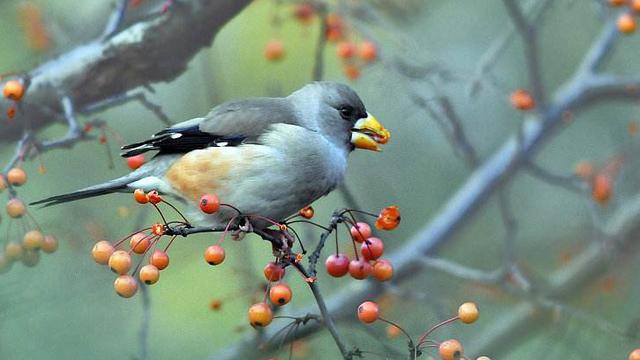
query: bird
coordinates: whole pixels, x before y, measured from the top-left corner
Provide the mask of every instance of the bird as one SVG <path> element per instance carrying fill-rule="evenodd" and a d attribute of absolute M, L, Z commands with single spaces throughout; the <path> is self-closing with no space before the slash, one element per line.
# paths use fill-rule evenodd
<path fill-rule="evenodd" d="M 129 157 L 153 151 L 153 158 L 133 172 L 115 179 L 69 193 L 50 197 L 31 203 L 45 207 L 73 201 L 120 192 L 131 192 L 137 189 L 148 191 L 156 190 L 189 205 L 193 213 L 199 213 L 198 223 L 214 226 L 223 226 L 239 214 L 232 208 L 221 208 L 218 212 L 208 215 L 195 211 L 203 194 L 216 194 L 221 201 L 232 206 L 243 214 L 259 215 L 259 219 L 281 221 L 334 190 L 345 178 L 348 156 L 355 149 L 378 150 L 390 139 L 390 132 L 369 112 L 356 92 L 346 84 L 327 81 L 316 81 L 308 84 L 284 97 L 257 97 L 231 101 L 215 106 L 207 115 L 181 122 L 157 132 L 148 139 L 122 147 L 122 157 Z M 251 221 L 253 228 L 267 227 L 270 221 Z"/>

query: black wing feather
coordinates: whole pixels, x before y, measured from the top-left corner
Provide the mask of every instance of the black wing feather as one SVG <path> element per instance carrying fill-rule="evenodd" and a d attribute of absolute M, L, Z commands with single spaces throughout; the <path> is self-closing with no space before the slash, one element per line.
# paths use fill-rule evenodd
<path fill-rule="evenodd" d="M 147 140 L 140 142 L 124 146 L 120 149 L 125 150 L 121 155 L 124 157 L 129 157 L 150 151 L 159 151 L 159 154 L 180 153 L 185 153 L 193 150 L 216 146 L 234 146 L 238 145 L 244 141 L 245 137 L 241 136 L 222 136 L 201 131 L 198 125 L 182 128 L 167 128 L 157 133 Z"/>

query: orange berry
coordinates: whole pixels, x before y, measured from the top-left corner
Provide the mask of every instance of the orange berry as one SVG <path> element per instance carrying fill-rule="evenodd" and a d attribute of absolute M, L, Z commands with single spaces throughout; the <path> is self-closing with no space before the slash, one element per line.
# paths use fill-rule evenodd
<path fill-rule="evenodd" d="M 630 7 L 633 11 L 638 12 L 640 12 L 640 0 L 631 0 Z"/>
<path fill-rule="evenodd" d="M 574 172 L 576 175 L 584 179 L 588 179 L 592 177 L 594 172 L 593 166 L 587 161 L 582 160 L 577 164 L 576 164 Z"/>
<path fill-rule="evenodd" d="M 378 55 L 377 54 L 377 46 L 371 41 L 363 41 L 359 46 L 358 53 L 359 56 L 363 61 L 368 62 L 372 62 L 376 60 Z"/>
<path fill-rule="evenodd" d="M 513 91 L 510 97 L 510 100 L 513 107 L 519 110 L 532 110 L 535 106 L 535 101 L 530 93 L 527 90 L 521 89 Z"/>
<path fill-rule="evenodd" d="M 399 327 L 395 325 L 390 324 L 387 326 L 386 333 L 387 337 L 390 338 L 394 338 L 400 335 L 401 333 L 401 331 Z"/>
<path fill-rule="evenodd" d="M 153 235 L 160 236 L 164 235 L 167 230 L 167 228 L 164 224 L 160 223 L 156 223 L 151 226 L 151 230 L 150 230 Z"/>
<path fill-rule="evenodd" d="M 382 259 L 378 259 L 373 266 L 373 276 L 379 281 L 387 281 L 391 279 L 393 275 L 393 267 L 390 261 Z"/>
<path fill-rule="evenodd" d="M 139 168 L 145 163 L 145 159 L 144 154 L 140 154 L 133 156 L 129 157 L 126 159 L 127 163 L 127 165 L 131 170 L 135 170 Z"/>
<path fill-rule="evenodd" d="M 17 109 L 16 106 L 12 105 L 8 107 L 6 112 L 8 119 L 13 119 L 17 113 Z"/>
<path fill-rule="evenodd" d="M 39 261 L 40 257 L 39 252 L 35 250 L 25 250 L 21 258 L 22 264 L 28 267 L 32 267 L 36 266 Z"/>
<path fill-rule="evenodd" d="M 273 262 L 269 262 L 264 268 L 263 271 L 265 278 L 269 281 L 278 281 L 282 279 L 284 277 L 285 273 L 285 269 L 279 265 Z"/>
<path fill-rule="evenodd" d="M 225 257 L 225 253 L 224 248 L 218 245 L 211 245 L 205 250 L 204 257 L 205 261 L 211 265 L 219 265 L 224 261 Z"/>
<path fill-rule="evenodd" d="M 371 274 L 372 268 L 370 264 L 363 259 L 358 260 L 352 260 L 349 264 L 348 270 L 350 274 L 353 278 L 358 280 L 362 280 L 366 278 Z"/>
<path fill-rule="evenodd" d="M 256 327 L 263 327 L 267 326 L 272 322 L 273 318 L 273 313 L 269 305 L 265 303 L 258 303 L 253 305 L 249 308 L 248 315 L 251 326 Z"/>
<path fill-rule="evenodd" d="M 5 83 L 3 90 L 3 95 L 7 98 L 11 100 L 17 101 L 21 100 L 24 94 L 24 89 L 23 83 L 17 80 L 10 80 Z"/>
<path fill-rule="evenodd" d="M 359 78 L 361 74 L 360 68 L 357 65 L 353 64 L 346 64 L 343 68 L 343 72 L 344 76 L 350 80 L 355 80 Z"/>
<path fill-rule="evenodd" d="M 94 259 L 98 264 L 107 265 L 111 256 L 115 250 L 113 246 L 110 242 L 104 240 L 96 243 L 92 249 L 92 255 Z"/>
<path fill-rule="evenodd" d="M 460 359 L 463 354 L 463 350 L 462 346 L 459 341 L 454 339 L 450 339 L 441 343 L 439 347 L 439 353 L 442 360 L 456 360 Z"/>
<path fill-rule="evenodd" d="M 138 286 L 137 282 L 132 276 L 128 275 L 121 275 L 116 278 L 114 285 L 114 289 L 118 295 L 124 298 L 129 298 L 133 296 L 137 292 Z"/>
<path fill-rule="evenodd" d="M 207 214 L 212 214 L 218 211 L 220 207 L 220 202 L 218 196 L 214 194 L 204 194 L 201 198 L 199 204 L 201 211 Z"/>
<path fill-rule="evenodd" d="M 458 312 L 458 316 L 463 323 L 470 324 L 476 322 L 479 317 L 479 311 L 475 303 L 471 302 L 466 302 L 459 306 Z"/>
<path fill-rule="evenodd" d="M 131 236 L 129 244 L 132 251 L 137 254 L 143 254 L 147 251 L 151 244 L 150 237 L 144 233 L 140 232 Z"/>
<path fill-rule="evenodd" d="M 630 354 L 629 353 L 628 360 L 640 360 L 640 348 L 636 348 L 638 349 L 634 349 Z"/>
<path fill-rule="evenodd" d="M 8 214 L 11 218 L 19 218 L 23 216 L 26 212 L 26 208 L 23 202 L 17 198 L 13 198 L 8 201 L 6 206 L 6 210 Z"/>
<path fill-rule="evenodd" d="M 134 197 L 135 201 L 141 204 L 145 204 L 149 202 L 149 198 L 148 197 L 145 193 L 143 189 L 136 189 L 134 192 Z"/>
<path fill-rule="evenodd" d="M 628 33 L 633 33 L 636 29 L 636 21 L 634 16 L 625 12 L 618 17 L 617 23 L 618 29 L 621 33 L 630 34 Z"/>
<path fill-rule="evenodd" d="M 111 254 L 108 260 L 108 265 L 112 271 L 120 275 L 124 275 L 130 270 L 132 262 L 131 256 L 125 251 L 121 250 L 117 250 Z"/>
<path fill-rule="evenodd" d="M 612 6 L 616 7 L 624 5 L 627 1 L 628 0 L 608 0 L 609 5 Z"/>
<path fill-rule="evenodd" d="M 24 250 L 21 244 L 17 243 L 18 242 L 10 241 L 12 242 L 8 242 L 5 246 L 5 255 L 11 260 L 18 260 L 23 256 Z"/>
<path fill-rule="evenodd" d="M 366 239 L 372 236 L 372 232 L 371 227 L 366 223 L 362 222 L 358 222 L 354 225 L 350 229 L 351 236 L 353 240 L 359 243 L 361 243 Z"/>
<path fill-rule="evenodd" d="M 8 171 L 7 175 L 7 179 L 10 184 L 14 186 L 20 186 L 26 183 L 27 179 L 27 177 L 26 173 L 23 169 L 19 168 L 13 168 Z"/>
<path fill-rule="evenodd" d="M 220 310 L 222 306 L 222 301 L 218 299 L 215 299 L 210 302 L 209 306 L 211 310 L 216 311 Z"/>
<path fill-rule="evenodd" d="M 299 215 L 304 218 L 306 219 L 310 219 L 313 218 L 314 214 L 314 209 L 312 206 L 308 206 L 304 208 L 303 208 L 299 211 Z"/>
<path fill-rule="evenodd" d="M 352 43 L 348 41 L 342 41 L 336 45 L 336 53 L 339 58 L 344 59 L 349 59 L 353 57 L 356 53 L 356 46 Z"/>
<path fill-rule="evenodd" d="M 147 196 L 150 203 L 155 204 L 157 204 L 161 202 L 162 200 L 162 198 L 156 190 L 151 190 L 153 191 L 148 192 Z"/>
<path fill-rule="evenodd" d="M 269 294 L 272 304 L 280 306 L 287 304 L 291 300 L 292 296 L 292 292 L 290 288 L 287 284 L 278 284 L 270 288 Z"/>
<path fill-rule="evenodd" d="M 384 245 L 382 241 L 378 238 L 374 237 L 370 237 L 363 242 L 361 246 L 361 251 L 362 257 L 366 260 L 375 260 L 379 258 L 383 254 L 384 250 Z"/>
<path fill-rule="evenodd" d="M 54 236 L 50 235 L 46 235 L 43 242 L 42 247 L 41 247 L 43 252 L 48 253 L 54 253 L 58 248 L 58 242 L 56 238 Z"/>
<path fill-rule="evenodd" d="M 328 42 L 335 42 L 340 40 L 344 38 L 345 27 L 343 21 L 341 17 L 335 14 L 329 14 L 326 18 L 326 27 L 325 36 Z"/>
<path fill-rule="evenodd" d="M 155 266 L 150 264 L 142 267 L 139 272 L 139 280 L 148 285 L 150 285 L 154 284 L 159 280 L 160 272 L 158 268 Z"/>
<path fill-rule="evenodd" d="M 379 317 L 379 305 L 371 301 L 367 301 L 360 304 L 357 309 L 357 315 L 359 320 L 364 323 L 372 323 L 376 321 Z"/>
<path fill-rule="evenodd" d="M 23 247 L 28 250 L 35 250 L 41 248 L 44 242 L 44 236 L 40 231 L 36 230 L 31 230 L 24 234 L 23 239 Z"/>
<path fill-rule="evenodd" d="M 608 202 L 611 196 L 613 188 L 613 179 L 606 174 L 596 174 L 593 179 L 592 184 L 592 197 L 598 204 L 604 205 Z"/>
<path fill-rule="evenodd" d="M 376 228 L 383 230 L 392 230 L 396 228 L 399 224 L 401 219 L 399 208 L 396 206 L 388 206 L 381 210 L 375 223 Z"/>
<path fill-rule="evenodd" d="M 285 50 L 282 41 L 275 39 L 271 39 L 267 44 L 264 50 L 264 57 L 269 61 L 278 61 L 283 58 L 285 54 Z"/>
<path fill-rule="evenodd" d="M 149 258 L 149 263 L 154 266 L 160 270 L 163 270 L 168 267 L 169 263 L 169 259 L 168 255 L 165 251 L 159 250 L 155 250 Z"/>

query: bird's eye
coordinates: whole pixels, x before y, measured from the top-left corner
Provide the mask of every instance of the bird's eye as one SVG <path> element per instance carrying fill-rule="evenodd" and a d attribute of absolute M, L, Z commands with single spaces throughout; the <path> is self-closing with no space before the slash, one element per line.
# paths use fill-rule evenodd
<path fill-rule="evenodd" d="M 346 120 L 351 120 L 351 119 L 353 116 L 354 112 L 354 108 L 348 105 L 344 105 L 339 109 L 341 117 Z"/>

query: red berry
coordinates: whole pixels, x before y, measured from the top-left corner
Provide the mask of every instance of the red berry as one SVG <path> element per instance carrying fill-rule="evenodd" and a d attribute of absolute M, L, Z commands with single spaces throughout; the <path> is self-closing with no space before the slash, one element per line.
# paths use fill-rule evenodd
<path fill-rule="evenodd" d="M 168 267 L 169 263 L 169 259 L 168 255 L 165 251 L 159 250 L 155 250 L 149 258 L 149 262 L 152 266 L 153 265 L 159 269 L 159 270 L 163 270 Z"/>
<path fill-rule="evenodd" d="M 141 204 L 145 204 L 149 202 L 149 198 L 148 197 L 145 193 L 143 189 L 136 189 L 134 192 L 134 197 L 135 201 Z"/>
<path fill-rule="evenodd" d="M 396 228 L 399 224 L 401 219 L 400 214 L 399 208 L 396 206 L 388 206 L 381 210 L 375 224 L 376 228 L 383 230 L 392 230 Z"/>
<path fill-rule="evenodd" d="M 285 269 L 279 265 L 273 262 L 269 262 L 264 268 L 263 273 L 264 271 L 265 278 L 269 281 L 278 281 L 282 279 L 284 277 L 285 273 Z"/>
<path fill-rule="evenodd" d="M 370 301 L 366 301 L 358 306 L 357 313 L 358 319 L 364 323 L 372 323 L 376 321 L 379 317 L 379 305 L 374 302 Z"/>
<path fill-rule="evenodd" d="M 518 89 L 513 92 L 510 97 L 510 100 L 513 107 L 519 110 L 532 110 L 535 106 L 535 101 L 532 95 L 526 90 L 522 89 Z"/>
<path fill-rule="evenodd" d="M 348 59 L 352 58 L 355 54 L 356 52 L 356 48 L 354 44 L 350 42 L 346 41 L 341 41 L 343 42 L 338 43 L 336 47 L 336 53 L 339 58 L 344 59 Z"/>
<path fill-rule="evenodd" d="M 378 259 L 373 266 L 373 276 L 379 281 L 387 281 L 391 279 L 393 275 L 393 267 L 390 261 L 382 259 Z"/>
<path fill-rule="evenodd" d="M 220 202 L 218 197 L 214 194 L 206 194 L 201 197 L 199 205 L 202 212 L 203 212 L 207 214 L 212 214 L 218 211 L 220 207 Z"/>
<path fill-rule="evenodd" d="M 328 274 L 334 277 L 341 277 L 345 275 L 349 272 L 349 265 L 350 261 L 348 257 L 343 254 L 339 253 L 334 255 L 330 255 L 325 262 L 325 266 Z"/>
<path fill-rule="evenodd" d="M 211 265 L 219 265 L 224 261 L 225 257 L 225 253 L 224 248 L 219 245 L 210 245 L 205 251 L 204 255 L 205 261 Z"/>
<path fill-rule="evenodd" d="M 108 263 L 111 270 L 120 275 L 126 274 L 131 268 L 132 261 L 131 257 L 127 252 L 122 250 L 114 251 L 109 258 Z"/>
<path fill-rule="evenodd" d="M 9 170 L 7 174 L 7 179 L 10 184 L 14 186 L 20 186 L 25 184 L 27 180 L 27 176 L 26 172 L 22 169 L 17 167 Z"/>
<path fill-rule="evenodd" d="M 304 218 L 306 219 L 310 219 L 313 218 L 314 214 L 314 208 L 310 206 L 307 206 L 299 211 L 299 215 Z"/>
<path fill-rule="evenodd" d="M 450 339 L 441 343 L 439 347 L 439 353 L 442 360 L 458 360 L 463 354 L 463 350 L 462 346 L 459 341 L 454 339 Z"/>
<path fill-rule="evenodd" d="M 357 222 L 356 225 L 352 226 L 350 230 L 351 236 L 354 241 L 361 243 L 366 239 L 372 236 L 372 232 L 371 228 L 367 223 L 361 222 Z"/>
<path fill-rule="evenodd" d="M 115 250 L 113 246 L 110 242 L 102 240 L 96 243 L 92 250 L 92 255 L 94 259 L 98 264 L 107 265 L 111 256 Z"/>
<path fill-rule="evenodd" d="M 377 47 L 374 42 L 368 41 L 363 41 L 359 46 L 358 52 L 359 56 L 363 61 L 368 62 L 372 62 L 376 60 L 377 56 Z"/>
<path fill-rule="evenodd" d="M 128 167 L 132 170 L 135 170 L 142 166 L 145 162 L 145 158 L 143 153 L 138 155 L 132 156 L 127 158 L 127 163 Z"/>
<path fill-rule="evenodd" d="M 269 61 L 278 61 L 283 58 L 285 54 L 285 50 L 282 41 L 274 39 L 268 42 L 264 50 L 264 54 L 265 58 Z"/>
<path fill-rule="evenodd" d="M 378 238 L 374 237 L 370 237 L 362 243 L 361 247 L 361 251 L 362 257 L 366 260 L 375 260 L 379 258 L 383 254 L 384 250 L 384 245 L 382 241 Z"/>
<path fill-rule="evenodd" d="M 153 204 L 157 204 L 161 202 L 162 200 L 162 198 L 156 190 L 151 190 L 147 195 L 150 203 L 151 202 Z"/>
<path fill-rule="evenodd" d="M 350 274 L 353 278 L 358 280 L 362 280 L 366 278 L 371 274 L 372 268 L 370 264 L 366 261 L 362 259 L 358 260 L 354 260 L 350 261 L 348 270 Z"/>

